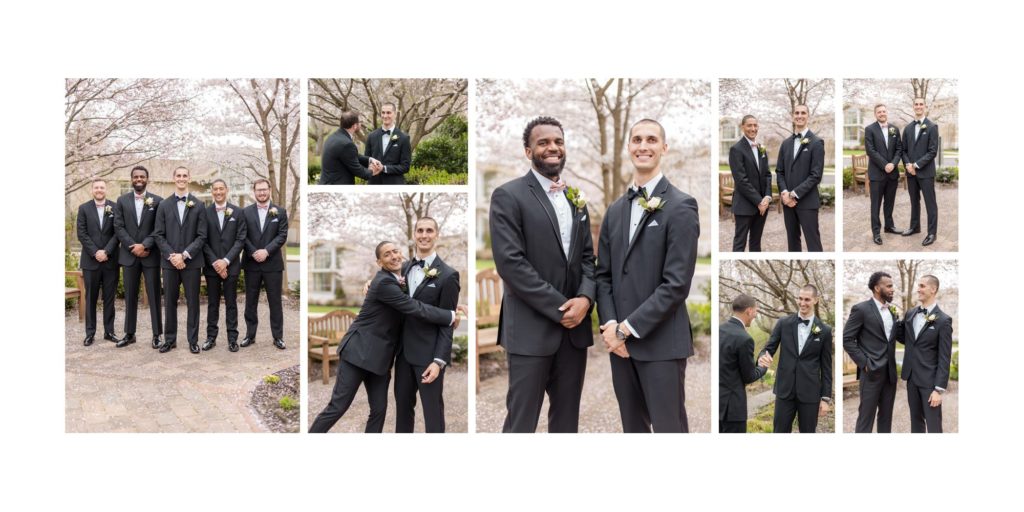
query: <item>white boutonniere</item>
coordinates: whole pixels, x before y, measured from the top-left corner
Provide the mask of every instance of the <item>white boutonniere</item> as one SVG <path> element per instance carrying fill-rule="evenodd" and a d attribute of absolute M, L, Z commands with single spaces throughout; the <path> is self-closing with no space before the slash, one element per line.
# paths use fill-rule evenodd
<path fill-rule="evenodd" d="M 403 293 L 408 293 L 409 290 L 408 287 L 405 277 L 398 277 L 398 283 Z"/>
<path fill-rule="evenodd" d="M 821 333 L 821 327 L 817 325 L 813 325 L 811 330 L 812 334 L 814 334 L 816 335 Z"/>
<path fill-rule="evenodd" d="M 390 140 L 393 141 L 397 141 L 399 138 L 400 137 L 396 134 L 393 134 Z"/>
<path fill-rule="evenodd" d="M 757 147 L 761 157 L 767 157 L 767 148 L 763 144 L 759 143 Z"/>
<path fill-rule="evenodd" d="M 926 322 L 930 324 L 934 322 L 937 318 L 937 314 L 933 313 L 926 316 Z"/>
<path fill-rule="evenodd" d="M 268 210 L 268 214 L 273 217 L 277 217 L 278 215 L 278 211 L 277 207 L 272 207 Z"/>
<path fill-rule="evenodd" d="M 224 210 L 224 213 L 225 217 L 229 217 L 232 215 L 233 211 L 233 209 L 229 207 Z"/>
<path fill-rule="evenodd" d="M 144 199 L 144 205 L 148 207 L 152 207 L 154 203 L 153 197 L 149 196 Z"/>
<path fill-rule="evenodd" d="M 436 278 L 439 274 L 439 270 L 435 267 L 424 266 L 423 269 L 425 279 L 431 279 Z"/>
<path fill-rule="evenodd" d="M 652 197 L 648 199 L 645 199 L 641 197 L 638 202 L 643 209 L 648 212 L 653 212 L 662 209 L 665 203 L 663 199 L 659 197 Z"/>
<path fill-rule="evenodd" d="M 195 206 L 195 202 L 192 200 L 188 200 L 186 203 L 186 207 L 188 208 L 192 208 Z"/>
<path fill-rule="evenodd" d="M 890 312 L 894 318 L 898 317 L 898 311 L 895 305 L 890 304 L 888 308 Z"/>
<path fill-rule="evenodd" d="M 929 126 L 925 123 L 927 122 L 921 122 L 920 125 L 920 133 L 925 133 L 928 127 Z"/>
<path fill-rule="evenodd" d="M 585 194 L 580 189 L 573 187 L 566 187 L 566 196 L 576 209 L 581 212 L 587 203 Z"/>
<path fill-rule="evenodd" d="M 113 211 L 111 206 L 110 205 L 106 205 L 104 208 L 104 212 L 106 214 L 104 215 L 111 216 L 113 215 Z"/>
<path fill-rule="evenodd" d="M 809 142 L 809 138 L 805 137 L 801 139 L 801 145 L 807 145 Z"/>
<path fill-rule="evenodd" d="M 895 128 L 890 126 L 888 130 L 890 136 L 895 136 L 896 134 L 896 130 Z"/>

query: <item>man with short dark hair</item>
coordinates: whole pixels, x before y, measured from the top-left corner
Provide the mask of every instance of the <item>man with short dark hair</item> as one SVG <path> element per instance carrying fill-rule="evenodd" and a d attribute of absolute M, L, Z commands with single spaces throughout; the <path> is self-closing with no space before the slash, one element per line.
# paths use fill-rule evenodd
<path fill-rule="evenodd" d="M 242 217 L 240 208 L 228 201 L 228 188 L 225 180 L 217 178 L 213 182 L 211 188 L 214 203 L 205 209 L 205 222 L 207 223 L 208 239 L 204 247 L 206 262 L 204 269 L 208 293 L 207 338 L 201 350 L 210 350 L 215 346 L 219 330 L 219 321 L 220 299 L 223 295 L 225 306 L 225 319 L 229 352 L 238 351 L 238 329 L 237 286 L 241 265 L 239 256 L 243 248 L 246 237 L 246 223 Z"/>
<path fill-rule="evenodd" d="M 795 131 L 793 136 L 784 140 L 779 151 L 776 172 L 777 182 L 783 205 L 784 220 L 787 236 L 788 252 L 801 252 L 801 230 L 806 240 L 807 252 L 819 252 L 823 250 L 819 228 L 819 216 L 820 201 L 818 187 L 823 175 L 824 165 L 824 141 L 809 129 L 809 111 L 807 105 L 799 104 L 793 108 L 792 121 Z"/>
<path fill-rule="evenodd" d="M 905 166 L 907 177 L 907 188 L 911 203 L 911 216 L 909 228 L 903 232 L 903 236 L 909 236 L 920 233 L 920 202 L 923 194 L 927 215 L 927 235 L 922 242 L 923 246 L 931 245 L 936 240 L 938 211 L 935 192 L 936 160 L 940 135 L 938 125 L 926 117 L 926 104 L 924 98 L 917 97 L 912 101 L 915 120 L 905 127 L 903 140 L 905 144 L 902 158 Z"/>
<path fill-rule="evenodd" d="M 411 164 L 411 145 L 409 135 L 403 132 L 398 128 L 396 118 L 398 114 L 395 103 L 387 102 L 381 105 L 382 126 L 368 134 L 365 146 L 364 156 L 369 158 L 371 165 L 380 165 L 380 172 L 369 179 L 369 184 L 401 185 L 405 183 L 404 175 L 409 171 Z"/>
<path fill-rule="evenodd" d="M 124 339 L 116 346 L 123 347 L 135 342 L 140 282 L 140 277 L 144 278 L 151 320 L 152 348 L 157 349 L 161 342 L 160 337 L 163 329 L 161 307 L 160 254 L 153 235 L 158 207 L 163 198 L 147 190 L 149 172 L 144 166 L 138 165 L 131 170 L 132 190 L 118 198 L 115 208 L 114 225 L 120 244 L 118 263 L 122 266 L 125 298 Z"/>
<path fill-rule="evenodd" d="M 853 306 L 844 328 L 843 347 L 857 366 L 857 376 L 859 383 L 859 409 L 855 433 L 871 433 L 877 413 L 877 433 L 891 433 L 892 416 L 897 385 L 895 343 L 902 335 L 903 326 L 893 301 L 894 284 L 890 274 L 877 270 L 869 278 L 868 287 L 873 297 Z"/>
<path fill-rule="evenodd" d="M 732 252 L 742 252 L 747 248 L 749 239 L 749 252 L 761 252 L 761 238 L 772 199 L 771 173 L 767 150 L 764 145 L 756 142 L 759 127 L 758 120 L 753 115 L 746 115 L 741 119 L 740 127 L 744 134 L 729 150 L 729 164 L 734 184 L 731 210 L 735 219 L 735 225 Z"/>
<path fill-rule="evenodd" d="M 351 185 L 355 183 L 354 177 L 358 177 L 368 180 L 382 171 L 382 167 L 375 165 L 370 170 L 371 163 L 369 157 L 359 154 L 354 139 L 361 129 L 361 124 L 358 112 L 346 111 L 340 115 L 340 129 L 329 136 L 324 145 L 321 161 L 322 169 L 318 184 L 323 185 Z"/>
<path fill-rule="evenodd" d="M 767 371 L 766 365 L 756 367 L 753 356 L 755 346 L 753 338 L 746 332 L 757 314 L 757 304 L 753 298 L 745 294 L 739 294 L 732 300 L 731 307 L 733 313 L 731 318 L 719 326 L 719 433 L 745 433 L 747 429 L 747 402 L 745 385 L 760 379 Z"/>
<path fill-rule="evenodd" d="M 253 182 L 253 192 L 255 203 L 250 205 L 243 210 L 243 218 L 246 223 L 243 260 L 245 295 L 244 319 L 246 324 L 246 334 L 239 346 L 244 347 L 254 344 L 258 325 L 258 314 L 257 310 L 261 288 L 265 289 L 270 316 L 271 332 L 274 346 L 282 350 L 286 349 L 283 337 L 283 309 L 282 300 L 285 263 L 284 253 L 288 234 L 288 218 L 286 209 L 280 208 L 271 201 L 270 181 L 260 178 Z"/>
<path fill-rule="evenodd" d="M 117 259 L 114 255 L 118 245 L 114 224 L 114 203 L 106 200 L 106 181 L 100 178 L 92 180 L 91 191 L 93 199 L 80 205 L 77 215 L 77 236 L 82 248 L 78 265 L 82 271 L 86 289 L 86 316 L 84 345 L 89 346 L 93 343 L 96 330 L 96 309 L 101 288 L 103 296 L 103 317 L 104 339 L 120 344 L 121 340 L 114 333 L 115 305 L 115 298 L 119 276 Z"/>
<path fill-rule="evenodd" d="M 904 331 L 901 341 L 906 345 L 901 378 L 906 381 L 912 433 L 942 433 L 942 398 L 948 386 L 952 349 L 952 318 L 938 307 L 936 298 L 939 288 L 939 279 L 933 275 L 925 275 L 919 279 L 916 290 L 919 306 L 908 311 L 903 321 Z"/>

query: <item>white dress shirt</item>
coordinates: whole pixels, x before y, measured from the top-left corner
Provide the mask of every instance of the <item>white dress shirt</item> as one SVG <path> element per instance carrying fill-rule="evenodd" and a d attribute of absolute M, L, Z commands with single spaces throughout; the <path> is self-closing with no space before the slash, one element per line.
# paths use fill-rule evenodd
<path fill-rule="evenodd" d="M 392 133 L 386 135 L 382 130 L 381 139 L 381 159 L 388 148 L 391 138 L 397 126 L 393 126 L 389 128 L 382 126 L 381 129 L 384 130 L 388 130 Z M 387 167 L 385 164 L 381 174 L 387 174 Z"/>
<path fill-rule="evenodd" d="M 411 267 L 407 275 L 407 280 L 409 284 L 409 296 L 412 297 L 415 291 L 420 285 L 426 276 L 423 268 L 417 265 Z M 430 267 L 433 263 L 436 257 L 436 253 L 433 253 L 424 259 L 426 267 Z"/>
<path fill-rule="evenodd" d="M 93 202 L 96 209 L 99 221 L 99 226 L 102 231 L 104 223 L 105 217 L 105 209 L 106 205 Z"/>
<path fill-rule="evenodd" d="M 572 217 L 572 207 L 563 192 L 551 192 L 549 188 L 556 183 L 545 177 L 535 170 L 531 169 L 531 171 L 547 196 L 555 211 L 564 254 L 568 257 L 571 241 Z"/>
<path fill-rule="evenodd" d="M 892 340 L 892 335 L 891 335 L 894 323 L 893 315 L 891 313 L 887 305 L 882 303 L 873 297 L 872 300 L 882 319 L 884 327 L 884 333 L 886 336 L 887 341 Z"/>
<path fill-rule="evenodd" d="M 257 210 L 259 222 L 260 230 L 263 230 L 265 225 L 270 206 L 269 202 L 265 205 L 261 205 L 257 202 Z M 265 206 L 265 208 L 261 208 L 261 206 Z"/>
<path fill-rule="evenodd" d="M 814 320 L 815 316 L 813 314 L 807 318 L 798 315 L 801 321 L 807 320 L 807 326 L 802 323 L 798 323 L 797 327 L 798 339 L 798 354 L 802 353 L 807 340 L 810 335 L 812 327 L 814 326 Z"/>
<path fill-rule="evenodd" d="M 134 203 L 136 215 L 136 220 L 139 221 L 141 220 L 142 211 L 144 206 L 145 196 L 145 191 L 141 196 L 133 193 L 134 199 Z"/>
<path fill-rule="evenodd" d="M 633 239 L 644 213 L 644 208 L 639 204 L 640 198 L 639 195 L 630 202 L 630 225 L 627 242 L 627 248 Z M 646 191 L 649 198 L 654 196 L 653 192 L 662 178 L 662 173 L 659 173 L 644 185 Z M 633 190 L 638 190 L 638 187 L 635 183 L 629 188 Z"/>

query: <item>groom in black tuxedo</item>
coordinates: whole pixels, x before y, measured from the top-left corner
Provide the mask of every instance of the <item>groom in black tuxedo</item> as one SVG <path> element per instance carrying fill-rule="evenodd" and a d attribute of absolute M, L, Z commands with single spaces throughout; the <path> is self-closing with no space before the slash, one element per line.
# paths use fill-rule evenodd
<path fill-rule="evenodd" d="M 347 411 L 360 385 L 364 385 L 369 402 L 370 414 L 365 427 L 365 433 L 382 433 L 387 407 L 387 395 L 396 348 L 402 329 L 403 317 L 412 317 L 437 326 L 457 326 L 456 312 L 465 309 L 461 306 L 452 311 L 428 305 L 411 298 L 408 293 L 408 282 L 399 273 L 402 267 L 402 253 L 396 244 L 385 241 L 376 245 L 375 254 L 381 269 L 371 281 L 366 297 L 357 317 L 345 334 L 339 347 L 339 361 L 336 381 L 330 402 L 309 427 L 309 433 L 327 433 Z"/>
<path fill-rule="evenodd" d="M 782 202 L 789 252 L 801 252 L 801 229 L 806 240 L 807 249 L 810 253 L 823 251 L 819 228 L 819 213 L 820 203 L 818 187 L 823 175 L 824 165 L 824 141 L 808 129 L 809 113 L 807 105 L 795 105 L 792 114 L 792 121 L 795 131 L 793 136 L 784 140 L 780 148 L 777 163 L 776 174 Z"/>
<path fill-rule="evenodd" d="M 187 309 L 187 338 L 191 352 L 196 355 L 201 351 L 198 342 L 199 322 L 200 274 L 204 261 L 203 249 L 208 233 L 202 203 L 188 191 L 190 170 L 180 165 L 174 171 L 175 192 L 158 206 L 153 236 L 160 250 L 163 278 L 165 311 L 164 320 L 164 341 L 160 348 L 161 354 L 176 348 L 177 328 L 177 305 L 179 297 L 179 286 L 184 286 Z"/>
<path fill-rule="evenodd" d="M 773 433 L 791 433 L 794 419 L 798 417 L 799 433 L 815 433 L 819 415 L 827 413 L 832 402 L 833 341 L 831 328 L 813 314 L 820 295 L 817 288 L 807 283 L 798 294 L 798 314 L 789 315 L 778 320 L 768 341 L 759 358 L 759 365 L 769 366 L 777 350 L 781 349 L 774 390 L 776 396 L 773 427 Z"/>
<path fill-rule="evenodd" d="M 765 146 L 755 142 L 759 127 L 757 119 L 751 115 L 745 115 L 741 121 L 740 126 L 744 134 L 729 150 L 729 164 L 734 183 L 734 189 L 731 209 L 735 219 L 735 228 L 732 252 L 743 252 L 749 243 L 749 252 L 760 252 L 762 235 L 772 200 L 770 164 Z"/>
<path fill-rule="evenodd" d="M 405 184 L 404 175 L 409 171 L 411 164 L 411 148 L 410 137 L 398 128 L 396 122 L 397 111 L 395 104 L 390 102 L 382 104 L 381 109 L 382 126 L 370 133 L 366 140 L 364 156 L 373 161 L 380 162 L 382 167 L 379 174 L 372 176 L 369 180 L 369 184 L 401 185 Z"/>
<path fill-rule="evenodd" d="M 936 159 L 939 141 L 939 126 L 925 116 L 926 106 L 924 98 L 915 98 L 913 105 L 915 120 L 904 128 L 904 143 L 903 160 L 907 175 L 907 185 L 911 203 L 911 216 L 910 225 L 902 236 L 909 236 L 920 233 L 920 201 L 923 194 L 927 215 L 927 235 L 922 242 L 923 246 L 931 245 L 936 240 L 938 212 L 935 191 Z"/>
<path fill-rule="evenodd" d="M 542 116 L 529 121 L 523 133 L 524 150 L 533 167 L 525 174 L 498 187 L 491 196 L 489 223 L 496 269 L 503 281 L 504 293 L 500 311 L 498 342 L 507 352 L 509 385 L 506 403 L 508 409 L 502 432 L 535 432 L 545 394 L 549 397 L 548 432 L 577 432 L 581 397 L 586 367 L 587 348 L 594 343 L 589 313 L 595 297 L 594 260 L 589 214 L 582 192 L 567 186 L 560 177 L 565 161 L 564 131 L 556 119 Z"/>
<path fill-rule="evenodd" d="M 731 318 L 719 326 L 719 433 L 745 433 L 747 429 L 747 401 L 745 385 L 760 379 L 767 371 L 767 366 L 755 366 L 754 355 L 755 342 L 746 330 L 757 315 L 757 305 L 753 297 L 740 293 L 731 303 L 733 314 Z"/>
<path fill-rule="evenodd" d="M 695 269 L 699 231 L 698 205 L 694 198 L 674 187 L 662 173 L 660 162 L 668 148 L 663 127 L 656 120 L 642 119 L 630 127 L 628 150 L 634 168 L 633 183 L 626 193 L 611 205 L 605 215 L 600 229 L 597 272 L 597 306 L 605 345 L 610 355 L 613 385 L 618 403 L 624 433 L 689 432 L 685 405 L 685 374 L 687 358 L 693 354 L 693 342 L 686 302 Z"/>
<path fill-rule="evenodd" d="M 228 188 L 225 180 L 217 179 L 212 182 L 211 191 L 214 202 L 204 211 L 208 234 L 207 242 L 204 246 L 206 265 L 204 269 L 208 292 L 207 337 L 202 350 L 210 350 L 215 346 L 219 330 L 220 297 L 224 296 L 225 310 L 225 319 L 229 352 L 238 351 L 238 334 L 237 284 L 241 266 L 239 257 L 244 245 L 247 225 L 243 217 L 241 209 L 228 201 Z"/>
<path fill-rule="evenodd" d="M 906 346 L 901 378 L 906 381 L 912 433 L 942 433 L 942 422 L 941 403 L 948 384 L 952 351 L 952 318 L 938 307 L 936 299 L 940 284 L 938 278 L 932 275 L 924 275 L 917 283 L 917 294 L 920 306 L 908 311 L 903 321 L 904 333 L 901 340 Z"/>
<path fill-rule="evenodd" d="M 254 344 L 258 325 L 258 314 L 257 310 L 261 288 L 265 289 L 269 312 L 271 332 L 274 346 L 282 350 L 286 349 L 283 337 L 283 310 L 282 301 L 285 260 L 284 256 L 288 233 L 288 218 L 286 209 L 280 208 L 271 201 L 270 181 L 260 178 L 253 182 L 253 193 L 256 202 L 244 209 L 243 216 L 246 226 L 245 231 L 243 260 L 245 295 L 244 319 L 246 324 L 246 334 L 239 346 L 244 347 Z"/>
<path fill-rule="evenodd" d="M 118 198 L 115 209 L 114 225 L 119 241 L 118 263 L 122 266 L 125 295 L 125 337 L 116 346 L 123 347 L 135 342 L 140 281 L 140 277 L 144 277 L 153 334 L 152 347 L 159 348 L 162 329 L 161 304 L 160 255 L 152 234 L 154 229 L 157 209 L 163 198 L 147 191 L 148 171 L 144 166 L 135 166 L 131 172 L 132 190 Z"/>
<path fill-rule="evenodd" d="M 843 347 L 857 366 L 857 376 L 859 383 L 859 398 L 860 402 L 855 433 L 871 433 L 877 412 L 877 433 L 891 433 L 892 417 L 897 384 L 895 346 L 897 340 L 902 338 L 903 325 L 892 302 L 894 291 L 894 284 L 890 274 L 878 270 L 869 277 L 868 287 L 872 294 L 872 298 L 854 305 L 844 328 Z"/>
<path fill-rule="evenodd" d="M 93 199 L 79 206 L 76 222 L 78 239 L 82 247 L 79 264 L 82 271 L 86 289 L 86 334 L 83 345 L 89 346 L 93 343 L 96 329 L 96 309 L 101 288 L 103 296 L 103 317 L 104 339 L 119 344 L 123 341 L 115 336 L 114 329 L 115 313 L 114 309 L 119 273 L 118 261 L 115 255 L 118 245 L 114 224 L 114 203 L 105 199 L 106 185 L 105 179 L 97 178 L 90 184 Z"/>
<path fill-rule="evenodd" d="M 382 171 L 382 167 L 371 162 L 370 158 L 359 154 L 358 149 L 354 141 L 356 135 L 361 129 L 358 112 L 347 111 L 340 114 L 340 128 L 328 137 L 325 143 L 321 159 L 322 169 L 318 184 L 323 185 L 354 185 L 356 176 L 368 180 Z"/>
<path fill-rule="evenodd" d="M 882 245 L 880 211 L 884 211 L 886 233 L 900 234 L 902 231 L 894 227 L 893 212 L 900 173 L 898 167 L 903 148 L 898 128 L 888 123 L 887 107 L 883 104 L 877 104 L 873 110 L 877 121 L 864 128 L 865 149 L 868 157 L 868 178 L 870 182 L 871 216 L 871 226 L 874 244 Z"/>
<path fill-rule="evenodd" d="M 443 433 L 445 429 L 443 386 L 445 369 L 450 364 L 454 329 L 449 325 L 439 326 L 411 316 L 404 319 L 401 338 L 398 345 L 394 371 L 395 377 L 394 393 L 396 405 L 396 433 L 410 433 L 414 431 L 416 398 L 418 392 L 423 411 L 425 431 L 429 433 Z M 418 219 L 414 228 L 416 256 L 402 267 L 402 275 L 406 279 L 409 297 L 425 304 L 452 311 L 457 307 L 460 290 L 459 273 L 445 263 L 435 252 L 440 229 L 435 219 L 424 216 Z"/>

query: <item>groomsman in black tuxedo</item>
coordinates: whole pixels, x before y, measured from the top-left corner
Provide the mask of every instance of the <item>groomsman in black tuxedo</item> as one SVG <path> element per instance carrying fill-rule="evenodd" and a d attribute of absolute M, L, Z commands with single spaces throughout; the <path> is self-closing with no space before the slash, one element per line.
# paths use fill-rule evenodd
<path fill-rule="evenodd" d="M 422 404 L 425 429 L 426 433 L 443 433 L 445 429 L 443 386 L 445 368 L 450 364 L 453 338 L 453 328 L 447 325 L 439 326 L 411 316 L 405 319 L 395 363 L 395 380 L 394 393 L 396 405 L 396 433 L 413 433 L 417 390 Z M 439 231 L 437 221 L 430 217 L 422 217 L 416 221 L 414 237 L 416 248 L 416 257 L 402 266 L 402 274 L 407 283 L 410 297 L 425 304 L 452 311 L 457 307 L 460 290 L 459 273 L 445 263 L 435 252 Z"/>
<path fill-rule="evenodd" d="M 556 119 L 542 116 L 529 121 L 523 133 L 524 150 L 533 167 L 522 176 L 497 187 L 491 197 L 489 222 L 496 268 L 505 286 L 500 315 L 498 341 L 507 352 L 509 385 L 506 403 L 508 409 L 502 432 L 535 432 L 545 394 L 549 397 L 548 432 L 577 432 L 581 397 L 586 367 L 587 348 L 594 343 L 589 314 L 595 295 L 594 258 L 588 208 L 581 191 L 567 186 L 560 176 L 565 164 L 564 131 Z"/>
<path fill-rule="evenodd" d="M 340 115 L 340 129 L 329 136 L 325 143 L 321 159 L 322 170 L 318 184 L 323 185 L 351 185 L 355 183 L 354 177 L 359 177 L 368 180 L 382 171 L 383 167 L 372 162 L 370 158 L 359 154 L 358 149 L 354 141 L 356 135 L 361 129 L 358 112 L 346 111 Z"/>
<path fill-rule="evenodd" d="M 597 286 L 597 306 L 605 345 L 610 355 L 613 384 L 625 433 L 689 432 L 685 404 L 685 374 L 687 358 L 693 354 L 693 342 L 686 302 L 695 269 L 699 231 L 698 207 L 695 199 L 672 185 L 660 169 L 661 159 L 668 149 L 664 128 L 656 120 L 642 119 L 630 127 L 628 150 L 634 168 L 633 183 L 626 193 L 612 204 L 604 216 L 599 237 L 598 264 L 595 279 Z"/>
<path fill-rule="evenodd" d="M 144 277 L 153 334 L 152 347 L 157 349 L 161 343 L 160 336 L 162 332 L 160 264 L 160 256 L 153 234 L 158 206 L 163 198 L 147 191 L 149 172 L 144 166 L 135 166 L 131 171 L 132 190 L 118 198 L 115 209 L 114 226 L 119 242 L 118 263 L 122 266 L 125 295 L 125 316 L 124 320 L 125 338 L 116 346 L 123 347 L 135 342 L 140 279 Z"/>
<path fill-rule="evenodd" d="M 375 252 L 380 270 L 372 280 L 357 318 L 348 329 L 340 344 L 337 377 L 330 402 L 311 424 L 309 433 L 327 433 L 347 411 L 360 385 L 366 389 L 370 410 L 365 429 L 365 433 L 382 433 L 387 407 L 387 396 L 391 368 L 401 333 L 403 318 L 415 318 L 433 325 L 457 327 L 456 313 L 465 311 L 465 306 L 459 306 L 454 310 L 443 309 L 422 303 L 408 296 L 408 281 L 398 273 L 402 270 L 402 255 L 398 245 L 385 241 L 376 245 Z"/>
<path fill-rule="evenodd" d="M 242 210 L 228 201 L 228 189 L 225 181 L 217 178 L 212 185 L 211 190 L 214 201 L 204 212 L 207 225 L 208 237 L 204 250 L 206 265 L 203 270 L 206 280 L 208 293 L 207 338 L 201 350 L 211 350 L 215 345 L 219 330 L 220 297 L 224 296 L 225 308 L 225 318 L 229 351 L 234 352 L 238 350 L 238 331 L 237 284 L 241 266 L 239 256 L 242 250 L 246 236 L 246 222 L 240 218 Z"/>
<path fill-rule="evenodd" d="M 753 298 L 744 294 L 740 294 L 732 300 L 732 317 L 720 325 L 719 334 L 719 433 L 745 433 L 747 429 L 747 401 L 745 385 L 760 379 L 767 371 L 767 366 L 755 366 L 754 357 L 754 341 L 747 331 L 757 314 L 757 304 Z"/>
<path fill-rule="evenodd" d="M 766 146 L 755 142 L 759 127 L 757 119 L 751 115 L 747 115 L 742 118 L 740 126 L 744 134 L 729 150 L 729 164 L 734 183 L 734 189 L 731 209 L 735 218 L 735 228 L 732 252 L 742 252 L 746 249 L 749 235 L 749 252 L 761 252 L 761 238 L 772 198 L 770 166 Z"/>
<path fill-rule="evenodd" d="M 161 252 L 161 264 L 163 271 L 163 283 L 165 296 L 164 341 L 160 348 L 161 354 L 176 348 L 177 328 L 177 307 L 180 285 L 184 286 L 187 309 L 187 337 L 190 351 L 195 355 L 201 351 L 198 343 L 199 323 L 200 274 L 204 262 L 203 247 L 208 235 L 202 203 L 189 192 L 190 170 L 180 165 L 174 171 L 175 192 L 158 206 L 153 236 Z"/>
<path fill-rule="evenodd" d="M 879 271 L 870 276 L 868 285 L 872 298 L 854 305 L 844 328 L 843 347 L 857 366 L 857 376 L 859 383 L 859 398 L 860 402 L 855 433 L 871 433 L 877 412 L 877 433 L 890 433 L 897 382 L 895 348 L 896 341 L 902 337 L 903 324 L 892 301 L 894 293 L 894 284 L 890 274 Z"/>
<path fill-rule="evenodd" d="M 364 155 L 372 161 L 380 162 L 381 168 L 380 173 L 373 176 L 369 179 L 369 184 L 401 185 L 405 184 L 404 175 L 409 171 L 411 164 L 411 148 L 410 137 L 399 129 L 396 124 L 397 111 L 395 104 L 390 102 L 382 104 L 381 109 L 382 126 L 370 133 L 366 141 Z"/>
<path fill-rule="evenodd" d="M 888 123 L 887 107 L 883 104 L 877 104 L 873 110 L 877 121 L 864 128 L 865 147 L 868 158 L 868 176 L 870 183 L 871 211 L 871 226 L 874 244 L 882 245 L 880 211 L 884 211 L 886 233 L 899 234 L 903 232 L 894 227 L 893 212 L 900 173 L 898 167 L 903 150 L 902 141 L 898 129 Z"/>
<path fill-rule="evenodd" d="M 903 232 L 903 236 L 909 236 L 920 233 L 920 201 L 923 194 L 927 215 L 927 235 L 922 242 L 923 246 L 931 245 L 936 239 L 938 216 L 938 211 L 935 193 L 936 160 L 940 135 L 939 126 L 925 116 L 926 106 L 924 98 L 915 98 L 913 104 L 915 120 L 904 128 L 904 141 L 903 160 L 907 175 L 907 185 L 911 203 L 911 215 L 910 226 Z"/>
<path fill-rule="evenodd" d="M 244 318 L 246 325 L 246 334 L 239 346 L 244 347 L 254 344 L 258 325 L 257 309 L 261 287 L 265 289 L 270 315 L 271 332 L 274 346 L 282 350 L 286 349 L 283 337 L 283 308 L 282 304 L 283 282 L 283 274 L 285 267 L 284 249 L 288 233 L 288 219 L 286 209 L 278 207 L 271 202 L 270 181 L 260 178 L 253 182 L 253 192 L 256 202 L 244 209 L 243 216 L 246 226 L 245 230 L 243 263 L 245 292 Z"/>
<path fill-rule="evenodd" d="M 792 114 L 792 122 L 796 130 L 793 136 L 784 140 L 780 148 L 776 170 L 777 182 L 781 195 L 789 252 L 801 252 L 801 229 L 806 240 L 806 244 L 808 252 L 819 252 L 823 251 L 819 229 L 819 213 L 820 203 L 818 187 L 823 175 L 824 163 L 824 141 L 808 129 L 809 111 L 807 105 L 795 105 Z"/>
<path fill-rule="evenodd" d="M 832 402 L 833 340 L 831 327 L 821 321 L 813 312 L 819 298 L 819 293 L 815 285 L 807 284 L 800 291 L 798 297 L 798 314 L 790 315 L 778 320 L 766 346 L 759 356 L 759 365 L 769 366 L 777 350 L 781 349 L 774 391 L 776 396 L 773 433 L 791 433 L 794 418 L 798 418 L 799 433 L 815 433 L 819 415 L 827 413 Z"/>
<path fill-rule="evenodd" d="M 82 247 L 79 264 L 83 274 L 86 290 L 86 334 L 83 345 L 89 346 L 93 343 L 96 330 L 96 309 L 101 288 L 103 296 L 103 317 L 104 339 L 117 343 L 123 341 L 115 336 L 114 327 L 115 312 L 114 307 L 119 274 L 118 262 L 115 255 L 118 245 L 114 227 L 114 203 L 106 200 L 106 181 L 97 177 L 91 184 L 92 200 L 80 205 L 77 215 L 77 236 Z"/>
<path fill-rule="evenodd" d="M 938 307 L 936 299 L 940 284 L 938 278 L 932 275 L 925 275 L 918 281 L 916 290 L 920 306 L 908 311 L 903 322 L 904 332 L 901 340 L 906 346 L 901 378 L 906 381 L 912 433 L 942 433 L 942 422 L 941 403 L 948 384 L 952 351 L 952 318 Z"/>

